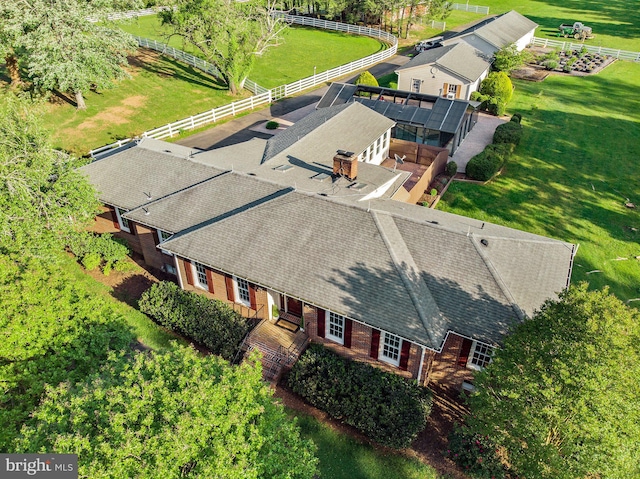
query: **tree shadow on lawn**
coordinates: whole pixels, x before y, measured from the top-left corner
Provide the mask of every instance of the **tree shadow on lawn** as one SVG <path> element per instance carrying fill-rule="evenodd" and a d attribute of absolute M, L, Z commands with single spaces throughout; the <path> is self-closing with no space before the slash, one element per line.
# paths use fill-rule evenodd
<path fill-rule="evenodd" d="M 227 85 L 219 79 L 172 58 L 167 56 L 162 55 L 154 51 L 143 49 L 139 49 L 144 53 L 140 55 L 129 57 L 129 63 L 138 68 L 154 74 L 166 77 L 170 77 L 193 84 L 217 90 L 228 90 Z"/>

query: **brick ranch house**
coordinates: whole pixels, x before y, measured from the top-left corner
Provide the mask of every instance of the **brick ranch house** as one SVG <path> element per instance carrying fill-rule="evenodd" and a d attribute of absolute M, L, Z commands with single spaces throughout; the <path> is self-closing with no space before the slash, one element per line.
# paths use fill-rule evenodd
<path fill-rule="evenodd" d="M 378 165 L 388 154 L 392 121 L 357 103 L 318 110 L 269 140 L 258 139 L 202 153 L 177 145 L 149 139 L 120 148 L 81 168 L 97 189 L 105 210 L 96 220 L 96 229 L 117 231 L 150 266 L 175 274 L 181 287 L 228 302 L 248 316 L 255 316 L 263 320 L 251 333 L 247 343 L 264 351 L 266 367 L 295 360 L 307 340 L 322 344 L 347 357 L 368 362 L 424 384 L 432 382 L 458 390 L 472 378 L 472 370 L 485 366 L 511 325 L 531 314 L 541 303 L 567 286 L 575 249 L 572 244 L 399 201 L 408 195 L 403 189 L 411 174 Z M 294 326 L 287 343 L 270 347 L 276 322 Z"/>

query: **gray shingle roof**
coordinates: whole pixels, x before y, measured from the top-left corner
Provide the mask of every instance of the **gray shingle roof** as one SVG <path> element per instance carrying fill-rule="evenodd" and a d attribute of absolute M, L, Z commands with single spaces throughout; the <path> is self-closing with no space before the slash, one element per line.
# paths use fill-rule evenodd
<path fill-rule="evenodd" d="M 281 187 L 240 174 L 227 172 L 196 185 L 147 204 L 144 208 L 138 208 L 125 214 L 126 218 L 173 234 L 205 223 L 213 219 L 218 220 L 226 215 L 237 213 L 267 199 L 282 189 Z"/>
<path fill-rule="evenodd" d="M 425 65 L 433 64 L 440 68 L 460 77 L 470 82 L 477 80 L 491 65 L 491 59 L 486 57 L 484 53 L 463 41 L 454 44 L 440 47 L 430 50 L 421 53 L 401 68 L 395 71 L 400 71 Z"/>
<path fill-rule="evenodd" d="M 101 201 L 107 204 L 129 210 L 219 174 L 221 171 L 205 165 L 195 164 L 186 157 L 191 150 L 180 146 L 154 140 L 145 140 L 136 146 L 104 157 L 80 168 L 79 171 L 86 175 L 97 190 Z"/>
<path fill-rule="evenodd" d="M 476 30 L 474 34 L 500 49 L 508 45 L 517 41 L 538 26 L 537 24 L 517 12 L 513 10 L 498 17 L 495 21 L 491 22 Z"/>
<path fill-rule="evenodd" d="M 267 144 L 267 140 L 259 138 L 254 138 L 244 142 L 224 147 L 198 152 L 193 155 L 191 159 L 196 162 L 216 167 L 220 169 L 246 172 L 255 168 L 260 165 Z"/>
<path fill-rule="evenodd" d="M 275 289 L 437 350 L 447 331 L 451 330 L 493 344 L 498 344 L 511 324 L 518 320 L 518 307 L 529 314 L 546 299 L 566 286 L 573 245 L 554 240 L 441 212 L 424 216 L 425 208 L 386 200 L 373 201 L 371 209 L 330 201 L 321 197 L 292 192 L 184 234 L 178 234 L 164 244 L 169 251 Z M 488 240 L 487 247 L 480 243 L 481 238 Z"/>

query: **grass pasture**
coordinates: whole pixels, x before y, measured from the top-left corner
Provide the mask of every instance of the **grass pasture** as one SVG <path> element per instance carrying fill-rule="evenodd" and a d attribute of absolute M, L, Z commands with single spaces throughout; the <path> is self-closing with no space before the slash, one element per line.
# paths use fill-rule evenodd
<path fill-rule="evenodd" d="M 514 98 L 509 106 L 510 112 L 522 112 L 525 135 L 513 159 L 509 161 L 503 174 L 486 186 L 458 183 L 452 184 L 439 205 L 440 209 L 493 222 L 580 244 L 575 261 L 572 282 L 587 280 L 594 289 L 607 285 L 624 301 L 640 297 L 640 238 L 640 166 L 637 161 L 640 156 L 640 99 L 631 93 L 640 89 L 640 65 L 628 62 L 617 62 L 598 74 L 584 77 L 570 76 L 551 76 L 539 83 L 516 81 Z M 624 206 L 627 201 L 636 204 L 635 210 Z M 640 306 L 640 301 L 629 303 Z"/>

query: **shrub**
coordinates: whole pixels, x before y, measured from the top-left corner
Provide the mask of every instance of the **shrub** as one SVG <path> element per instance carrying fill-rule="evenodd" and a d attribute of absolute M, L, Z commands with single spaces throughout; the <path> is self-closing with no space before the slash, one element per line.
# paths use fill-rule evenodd
<path fill-rule="evenodd" d="M 69 239 L 69 248 L 87 270 L 92 270 L 102 266 L 103 273 L 107 274 L 117 262 L 125 260 L 130 252 L 129 248 L 124 240 L 114 237 L 110 234 L 95 235 L 87 232 L 83 232 L 75 235 Z"/>
<path fill-rule="evenodd" d="M 548 70 L 555 70 L 558 66 L 558 62 L 555 60 L 549 59 L 542 62 L 542 66 L 543 66 Z"/>
<path fill-rule="evenodd" d="M 506 110 L 506 104 L 499 99 L 491 97 L 487 103 L 487 111 L 492 114 L 497 116 L 501 116 L 505 114 Z"/>
<path fill-rule="evenodd" d="M 475 101 L 477 101 L 481 103 L 479 107 L 480 110 L 486 110 L 487 108 L 487 104 L 490 98 L 488 95 L 485 95 L 477 91 L 473 91 L 470 96 L 470 100 Z"/>
<path fill-rule="evenodd" d="M 375 77 L 368 71 L 363 71 L 358 77 L 355 82 L 356 85 L 361 85 L 359 84 L 370 86 L 379 86 L 379 84 Z"/>
<path fill-rule="evenodd" d="M 521 124 L 515 121 L 511 121 L 500 125 L 496 128 L 493 138 L 493 143 L 511 143 L 517 145 L 520 143 L 523 132 L 523 128 Z"/>
<path fill-rule="evenodd" d="M 505 72 L 492 72 L 481 82 L 480 92 L 483 94 L 494 98 L 506 105 L 511 99 L 513 91 L 513 86 L 511 80 Z"/>
<path fill-rule="evenodd" d="M 430 191 L 430 195 L 433 196 L 437 196 L 438 194 L 438 190 L 436 188 L 432 188 Z"/>
<path fill-rule="evenodd" d="M 451 162 L 448 162 L 445 168 L 445 171 L 448 176 L 454 176 L 457 172 L 457 164 L 453 161 L 449 161 Z"/>
<path fill-rule="evenodd" d="M 279 127 L 279 123 L 276 121 L 271 120 L 266 123 L 266 129 L 273 130 L 278 128 Z"/>
<path fill-rule="evenodd" d="M 522 115 L 519 113 L 514 113 L 511 118 L 510 121 L 520 124 L 522 119 Z"/>
<path fill-rule="evenodd" d="M 502 156 L 491 152 L 486 149 L 484 151 L 476 155 L 470 159 L 466 167 L 466 173 L 470 178 L 481 181 L 486 181 L 492 178 L 500 169 L 504 163 L 504 160 Z"/>
<path fill-rule="evenodd" d="M 151 317 L 161 325 L 188 337 L 205 346 L 213 353 L 219 355 L 228 360 L 232 360 L 242 340 L 249 329 L 248 321 L 222 301 L 210 299 L 202 295 L 181 290 L 177 285 L 171 282 L 164 281 L 155 284 L 143 293 L 138 303 L 140 310 Z"/>
<path fill-rule="evenodd" d="M 488 437 L 471 433 L 468 428 L 460 427 L 456 427 L 449 437 L 449 447 L 445 454 L 455 462 L 468 474 L 475 478 L 485 479 L 501 479 L 505 478 L 505 471 L 504 467 L 496 453 L 496 447 Z"/>
<path fill-rule="evenodd" d="M 395 374 L 386 372 L 366 364 L 345 359 L 320 345 L 312 344 L 293 367 L 287 378 L 287 385 L 313 405 L 363 432 L 367 436 L 381 444 L 396 448 L 407 447 L 425 427 L 431 407 L 431 396 L 427 390 Z"/>

